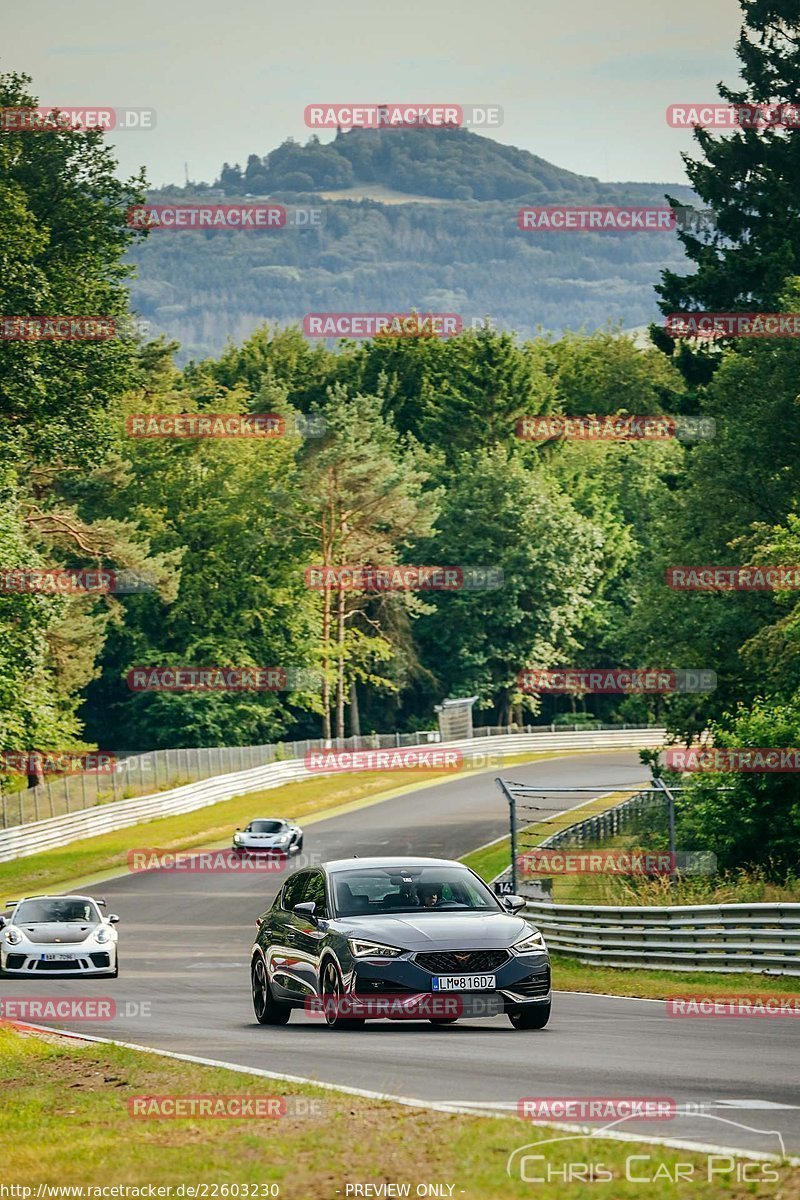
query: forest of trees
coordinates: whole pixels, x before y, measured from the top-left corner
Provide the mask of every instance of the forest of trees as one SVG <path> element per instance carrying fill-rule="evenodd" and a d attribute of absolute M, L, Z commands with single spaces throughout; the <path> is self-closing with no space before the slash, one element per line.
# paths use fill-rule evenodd
<path fill-rule="evenodd" d="M 547 720 L 572 702 L 521 692 L 518 672 L 531 666 L 643 666 L 713 669 L 719 681 L 714 692 L 675 696 L 588 697 L 577 703 L 607 720 L 666 721 L 677 738 L 710 728 L 719 744 L 800 746 L 800 605 L 797 592 L 675 592 L 665 585 L 665 570 L 675 564 L 800 563 L 800 346 L 793 338 L 727 341 L 704 350 L 665 339 L 645 350 L 610 331 L 523 340 L 489 328 L 450 339 L 379 337 L 365 343 L 309 344 L 298 329 L 266 325 L 220 354 L 176 366 L 175 344 L 142 340 L 125 321 L 129 308 L 126 251 L 135 238 L 123 214 L 145 196 L 143 179 L 120 182 L 101 134 L 69 131 L 40 138 L 9 132 L 0 137 L 0 201 L 13 218 L 0 238 L 3 312 L 105 313 L 117 317 L 124 336 L 97 343 L 9 342 L 0 356 L 0 542 L 3 570 L 43 566 L 129 568 L 145 573 L 153 589 L 136 595 L 70 596 L 0 593 L 0 750 L 95 745 L 127 749 L 267 742 L 278 738 L 431 727 L 434 704 L 449 696 L 476 694 L 479 723 Z M 663 277 L 661 308 L 703 309 L 713 298 L 728 309 L 800 311 L 798 192 L 790 187 L 800 132 L 776 128 L 731 134 L 724 156 L 700 133 L 701 150 L 718 168 L 689 170 L 702 201 L 720 213 L 718 232 L 681 238 L 699 274 Z M 693 818 L 725 843 L 731 862 L 755 853 L 752 834 L 779 811 L 781 820 L 757 851 L 787 861 L 775 839 L 798 838 L 800 806 L 791 778 L 739 776 L 726 814 L 703 780 Z M 514 432 L 522 415 L 693 414 L 715 419 L 716 437 L 702 441 L 525 441 Z M 306 569 L 354 563 L 464 565 L 499 569 L 503 586 L 484 590 L 372 592 L 308 587 Z M 132 692 L 125 682 L 130 668 L 145 665 L 277 666 L 314 672 L 323 682 L 277 692 Z M 765 0 L 746 0 L 744 71 L 749 95 L 772 102 L 792 99 L 800 52 L 780 34 L 782 16 Z M 125 419 L 135 413 L 282 413 L 286 435 L 267 439 L 129 438 Z M 34 104 L 25 76 L 0 78 L 0 104 Z M 769 207 L 782 213 L 780 246 L 764 223 Z M 356 310 L 362 298 L 344 281 L 342 291 Z M 751 169 L 760 156 L 770 163 L 769 174 Z M 209 262 L 224 243 L 208 239 Z"/>

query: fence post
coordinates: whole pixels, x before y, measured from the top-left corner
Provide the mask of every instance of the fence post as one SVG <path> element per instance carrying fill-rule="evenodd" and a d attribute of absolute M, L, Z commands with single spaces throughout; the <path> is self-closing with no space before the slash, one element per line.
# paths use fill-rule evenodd
<path fill-rule="evenodd" d="M 518 879 L 517 850 L 517 822 L 515 797 L 500 777 L 496 777 L 495 782 L 508 801 L 510 822 L 511 878 L 512 892 L 517 895 Z"/>

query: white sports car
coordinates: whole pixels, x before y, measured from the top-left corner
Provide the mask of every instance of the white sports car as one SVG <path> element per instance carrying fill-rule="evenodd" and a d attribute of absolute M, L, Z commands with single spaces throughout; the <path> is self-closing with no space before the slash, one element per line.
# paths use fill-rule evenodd
<path fill-rule="evenodd" d="M 0 976 L 35 977 L 45 974 L 117 977 L 118 971 L 116 915 L 104 916 L 97 905 L 105 906 L 105 901 L 79 895 L 57 896 L 30 897 L 7 903 L 5 907 L 13 909 L 10 915 L 0 916 Z"/>
<path fill-rule="evenodd" d="M 301 851 L 303 844 L 303 831 L 299 826 L 285 819 L 265 819 L 253 819 L 244 830 L 237 829 L 233 836 L 233 850 L 240 854 L 268 853 L 289 855 Z"/>

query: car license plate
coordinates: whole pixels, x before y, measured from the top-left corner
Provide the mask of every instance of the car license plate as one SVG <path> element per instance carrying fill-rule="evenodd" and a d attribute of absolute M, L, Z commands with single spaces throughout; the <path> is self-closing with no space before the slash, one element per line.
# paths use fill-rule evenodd
<path fill-rule="evenodd" d="M 70 953 L 45 953 L 40 955 L 40 959 L 43 961 L 73 961 L 75 956 Z"/>
<path fill-rule="evenodd" d="M 432 991 L 467 991 L 493 989 L 496 987 L 496 975 L 481 974 L 480 975 L 444 976 L 432 978 Z"/>

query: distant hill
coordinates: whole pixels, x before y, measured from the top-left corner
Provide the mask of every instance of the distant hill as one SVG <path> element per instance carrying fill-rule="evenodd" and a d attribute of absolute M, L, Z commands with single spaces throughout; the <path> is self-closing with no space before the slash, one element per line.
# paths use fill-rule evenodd
<path fill-rule="evenodd" d="M 606 183 L 562 169 L 533 154 L 462 130 L 355 130 L 341 134 L 324 146 L 313 136 L 305 146 L 289 140 L 264 157 L 251 154 L 245 167 L 224 165 L 216 182 L 168 188 L 152 193 L 151 201 L 216 202 L 248 197 L 324 208 L 324 228 L 260 233 L 156 232 L 130 254 L 140 273 L 132 288 L 134 306 L 155 332 L 163 332 L 183 343 L 183 358 L 217 353 L 229 338 L 240 342 L 261 322 L 299 323 L 308 311 L 406 311 L 411 307 L 461 313 L 466 322 L 489 315 L 497 326 L 531 336 L 540 327 L 553 332 L 618 322 L 627 327 L 645 325 L 657 317 L 653 287 L 665 265 L 679 270 L 686 261 L 675 233 L 529 233 L 517 228 L 517 210 L 521 204 L 663 204 L 665 192 L 689 204 L 692 190 L 682 184 Z"/>
<path fill-rule="evenodd" d="M 398 191 L 444 199 L 467 200 L 496 200 L 547 197 L 553 194 L 590 195 L 597 181 L 562 169 L 533 154 L 460 129 L 366 130 L 358 128 L 338 133 L 334 140 L 324 145 L 313 135 L 305 146 L 290 139 L 263 158 L 251 154 L 244 170 L 224 164 L 218 183 L 229 194 L 239 191 L 314 191 L 348 189 L 360 183 L 377 183 Z"/>

